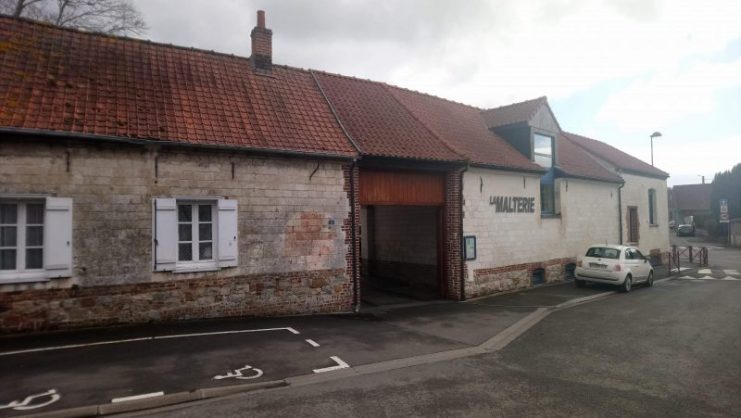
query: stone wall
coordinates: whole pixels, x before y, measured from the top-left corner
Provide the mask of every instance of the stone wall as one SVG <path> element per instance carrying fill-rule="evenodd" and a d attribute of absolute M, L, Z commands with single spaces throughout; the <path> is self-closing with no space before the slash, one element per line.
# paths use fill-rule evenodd
<path fill-rule="evenodd" d="M 0 144 L 0 195 L 47 195 L 73 198 L 73 277 L 42 282 L 0 285 L 0 319 L 13 316 L 18 303 L 25 297 L 39 309 L 61 310 L 66 304 L 52 304 L 38 292 L 53 289 L 77 289 L 103 295 L 122 285 L 172 283 L 177 289 L 189 282 L 197 287 L 212 280 L 258 281 L 285 273 L 304 279 L 293 282 L 296 288 L 273 294 L 271 301 L 260 299 L 265 308 L 251 307 L 244 310 L 270 314 L 350 310 L 353 292 L 347 292 L 342 280 L 351 288 L 354 266 L 351 253 L 349 189 L 345 179 L 350 170 L 339 161 L 254 156 L 244 153 L 211 151 L 202 149 L 164 148 L 55 140 L 5 138 Z M 152 257 L 152 199 L 166 197 L 227 198 L 238 200 L 239 266 L 212 272 L 184 273 L 154 272 Z M 314 273 L 332 271 L 332 284 L 304 302 L 305 285 Z M 88 324 L 76 311 L 53 313 L 70 324 Z M 218 304 L 208 316 L 230 315 L 234 310 L 219 311 Z M 146 293 L 147 286 L 133 286 Z M 202 305 L 194 304 L 181 309 L 197 308 Z M 35 327 L 44 327 L 43 322 L 35 321 Z M 151 296 L 142 295 L 144 302 Z"/>
<path fill-rule="evenodd" d="M 477 297 L 499 292 L 503 292 L 527 288 L 532 286 L 533 273 L 538 269 L 544 269 L 544 283 L 551 283 L 565 280 L 566 270 L 566 266 L 577 263 L 575 258 L 565 258 L 563 259 L 556 259 L 535 263 L 526 263 L 492 268 L 480 269 L 473 271 L 473 280 L 467 284 L 467 297 Z"/>

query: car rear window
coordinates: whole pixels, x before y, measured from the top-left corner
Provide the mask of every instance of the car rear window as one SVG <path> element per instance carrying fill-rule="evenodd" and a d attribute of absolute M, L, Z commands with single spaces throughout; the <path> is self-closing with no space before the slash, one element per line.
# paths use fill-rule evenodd
<path fill-rule="evenodd" d="M 592 247 L 587 250 L 586 257 L 604 258 L 615 259 L 619 259 L 619 250 L 613 248 L 603 247 Z"/>

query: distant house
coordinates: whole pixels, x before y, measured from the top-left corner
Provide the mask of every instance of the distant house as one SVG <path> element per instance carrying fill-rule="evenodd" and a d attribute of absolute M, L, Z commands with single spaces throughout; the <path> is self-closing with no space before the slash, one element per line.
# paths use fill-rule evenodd
<path fill-rule="evenodd" d="M 0 17 L 0 225 L 0 331 L 14 331 L 229 316 L 357 311 L 376 292 L 402 293 L 415 298 L 442 298 L 456 300 L 562 280 L 589 243 L 630 241 L 648 254 L 669 249 L 665 174 L 601 142 L 563 132 L 545 98 L 487 110 L 378 82 L 273 64 L 271 32 L 261 11 L 252 34 L 252 54 L 249 58 L 59 28 L 29 21 Z"/>
<path fill-rule="evenodd" d="M 669 205 L 670 211 L 670 216 L 679 224 L 689 222 L 693 222 L 712 214 L 711 204 L 712 184 L 703 184 L 674 185 L 669 191 L 670 195 Z"/>

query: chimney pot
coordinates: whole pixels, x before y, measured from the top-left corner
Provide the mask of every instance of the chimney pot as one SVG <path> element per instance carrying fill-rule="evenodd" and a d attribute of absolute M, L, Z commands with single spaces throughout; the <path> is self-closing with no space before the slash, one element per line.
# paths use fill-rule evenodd
<path fill-rule="evenodd" d="M 261 28 L 265 28 L 266 27 L 265 20 L 265 12 L 262 10 L 258 10 L 257 13 L 257 27 Z"/>

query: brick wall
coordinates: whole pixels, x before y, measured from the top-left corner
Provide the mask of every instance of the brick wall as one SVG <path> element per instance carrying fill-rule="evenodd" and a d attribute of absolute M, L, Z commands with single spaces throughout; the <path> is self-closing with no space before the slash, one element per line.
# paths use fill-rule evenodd
<path fill-rule="evenodd" d="M 346 277 L 344 269 L 218 278 L 213 277 L 165 282 L 155 282 L 110 286 L 76 287 L 66 289 L 34 290 L 3 293 L 0 305 L 4 312 L 0 313 L 0 332 L 60 329 L 73 327 L 115 325 L 160 321 L 222 317 L 279 315 L 349 311 L 352 298 L 352 286 Z"/>
<path fill-rule="evenodd" d="M 446 272 L 447 299 L 460 300 L 464 298 L 462 294 L 462 257 L 461 224 L 463 217 L 462 207 L 463 203 L 462 190 L 462 174 L 458 171 L 446 173 L 446 181 L 445 212 L 444 217 L 445 221 L 444 232 L 446 258 L 444 267 Z"/>
<path fill-rule="evenodd" d="M 29 194 L 52 195 L 73 198 L 73 277 L 40 283 L 0 285 L 0 321 L 13 314 L 24 294 L 37 309 L 53 310 L 67 305 L 50 303 L 36 291 L 76 288 L 102 294 L 124 285 L 191 282 L 198 286 L 212 280 L 257 280 L 282 274 L 294 274 L 307 280 L 294 282 L 296 286 L 303 286 L 315 272 L 342 271 L 342 276 L 333 275 L 332 284 L 306 302 L 295 302 L 307 290 L 301 287 L 273 294 L 274 301 L 264 302 L 265 308 L 252 307 L 248 309 L 263 314 L 292 312 L 347 311 L 352 303 L 352 292 L 347 292 L 341 276 L 352 290 L 352 253 L 348 251 L 350 210 L 347 171 L 341 162 L 288 158 L 263 157 L 203 150 L 159 149 L 128 145 L 79 143 L 33 139 L 14 141 L 8 138 L 0 142 L 0 194 Z M 239 201 L 239 266 L 214 272 L 178 273 L 152 271 L 152 198 L 185 197 L 226 197 Z M 87 323 L 75 313 L 58 313 L 69 324 Z M 285 308 L 286 303 L 302 309 Z M 12 291 L 13 305 L 7 305 Z M 217 308 L 210 316 L 220 316 Z M 146 286 L 134 287 L 145 292 Z"/>

